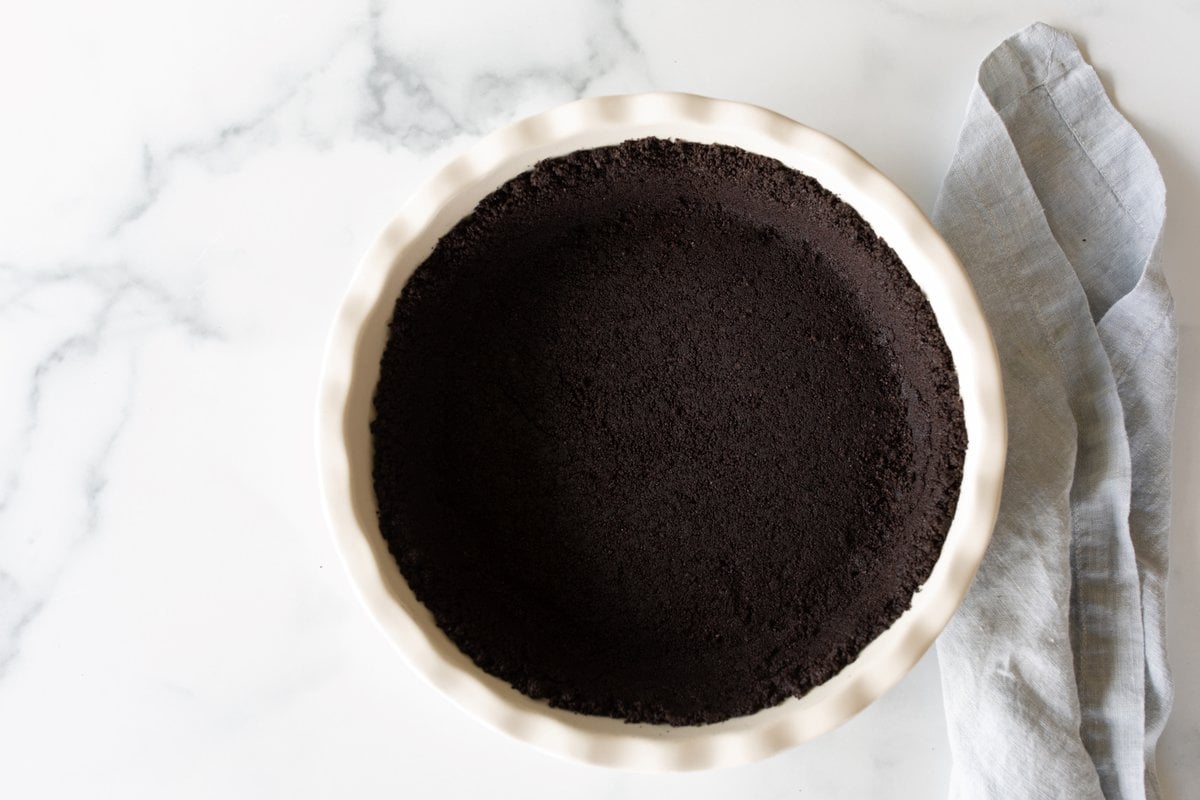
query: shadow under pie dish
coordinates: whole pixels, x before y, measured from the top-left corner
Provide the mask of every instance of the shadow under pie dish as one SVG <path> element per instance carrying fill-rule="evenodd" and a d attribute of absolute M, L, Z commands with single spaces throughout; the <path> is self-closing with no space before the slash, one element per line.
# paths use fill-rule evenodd
<path fill-rule="evenodd" d="M 1004 452 L 1003 407 L 995 356 L 979 307 L 954 257 L 909 199 L 853 153 L 820 134 L 762 109 L 679 94 L 582 100 L 496 133 L 431 180 L 386 232 L 362 264 L 330 337 L 318 424 L 327 513 L 354 581 L 373 615 L 418 671 L 482 720 L 552 752 L 597 763 L 652 769 L 697 768 L 753 760 L 815 736 L 851 716 L 910 669 L 959 603 L 987 543 L 998 499 Z"/>

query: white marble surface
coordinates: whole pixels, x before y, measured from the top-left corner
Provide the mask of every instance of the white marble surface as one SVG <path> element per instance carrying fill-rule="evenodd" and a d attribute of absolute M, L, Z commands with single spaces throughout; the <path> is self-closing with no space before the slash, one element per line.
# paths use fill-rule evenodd
<path fill-rule="evenodd" d="M 51 2 L 7 5 L 0 26 L 0 797 L 181 797 L 938 797 L 945 791 L 949 766 L 935 659 L 930 655 L 897 689 L 833 735 L 758 765 L 702 775 L 642 776 L 563 764 L 483 728 L 415 679 L 357 606 L 325 530 L 317 497 L 311 419 L 323 337 L 358 255 L 418 180 L 494 125 L 584 94 L 672 88 L 761 103 L 822 129 L 861 151 L 929 208 L 949 160 L 975 67 L 994 44 L 1035 18 L 1071 29 L 1161 162 L 1169 191 L 1166 260 L 1179 307 L 1182 341 L 1170 634 L 1179 698 L 1159 754 L 1167 798 L 1200 798 L 1200 443 L 1200 228 L 1200 98 L 1193 55 L 1200 10 L 1197 2 L 1009 2 L 1003 10 L 945 0 L 829 3 L 506 2 L 373 3 L 278 0 Z"/>

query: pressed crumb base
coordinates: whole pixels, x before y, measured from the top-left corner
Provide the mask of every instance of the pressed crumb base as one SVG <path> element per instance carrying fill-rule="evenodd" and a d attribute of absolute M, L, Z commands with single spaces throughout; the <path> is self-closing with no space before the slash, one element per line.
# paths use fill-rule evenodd
<path fill-rule="evenodd" d="M 928 304 L 898 259 L 858 215 L 814 181 L 772 160 L 730 147 L 644 139 L 545 161 L 499 188 L 443 238 L 398 298 L 375 399 L 374 480 L 381 529 L 407 582 L 451 640 L 479 666 L 531 696 L 582 713 L 673 725 L 711 723 L 773 706 L 830 678 L 905 610 L 939 554 L 958 496 L 966 438 L 954 367 Z"/>

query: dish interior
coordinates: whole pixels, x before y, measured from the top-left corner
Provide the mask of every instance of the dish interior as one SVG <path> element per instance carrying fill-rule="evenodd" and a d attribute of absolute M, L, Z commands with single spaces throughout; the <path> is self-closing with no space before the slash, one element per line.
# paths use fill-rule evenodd
<path fill-rule="evenodd" d="M 899 259 L 852 209 L 812 180 L 776 161 L 735 148 L 648 138 L 546 160 L 496 190 L 446 235 L 408 281 L 395 308 L 375 401 L 373 476 L 381 529 L 406 581 L 446 634 L 476 665 L 535 698 L 569 710 L 638 722 L 692 725 L 752 714 L 826 681 L 899 617 L 935 563 L 959 494 L 965 433 L 954 367 L 929 305 Z"/>

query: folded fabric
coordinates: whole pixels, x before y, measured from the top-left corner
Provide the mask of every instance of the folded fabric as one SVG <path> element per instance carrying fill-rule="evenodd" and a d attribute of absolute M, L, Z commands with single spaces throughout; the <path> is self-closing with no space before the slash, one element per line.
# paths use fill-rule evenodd
<path fill-rule="evenodd" d="M 1175 392 L 1176 333 L 1170 296 L 1159 262 L 1166 198 L 1160 171 L 1144 142 L 1112 103 L 1069 35 L 1037 23 L 1004 42 L 983 61 L 954 158 L 936 205 L 934 221 L 962 260 L 979 294 L 996 340 L 1003 369 L 1010 435 L 1003 499 L 992 543 L 965 602 L 937 643 L 953 757 L 951 796 L 966 798 L 1156 798 L 1155 746 L 1170 706 L 1172 689 L 1163 646 L 1171 431 Z"/>

